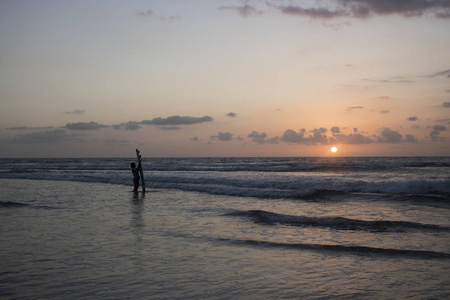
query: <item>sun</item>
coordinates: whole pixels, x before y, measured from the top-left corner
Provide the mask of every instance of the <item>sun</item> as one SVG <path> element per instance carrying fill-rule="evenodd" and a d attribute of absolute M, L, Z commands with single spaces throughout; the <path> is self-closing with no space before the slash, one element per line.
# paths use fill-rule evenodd
<path fill-rule="evenodd" d="M 336 153 L 338 149 L 336 147 L 332 147 L 331 150 L 331 152 L 335 153 L 335 151 Z"/>

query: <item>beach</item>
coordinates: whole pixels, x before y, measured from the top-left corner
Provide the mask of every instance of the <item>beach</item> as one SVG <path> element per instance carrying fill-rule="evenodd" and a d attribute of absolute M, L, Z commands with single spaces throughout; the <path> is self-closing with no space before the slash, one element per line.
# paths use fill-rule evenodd
<path fill-rule="evenodd" d="M 321 195 L 320 199 L 302 199 L 251 197 L 217 194 L 171 188 L 148 188 L 146 193 L 132 193 L 131 179 L 128 185 L 97 182 L 64 181 L 2 178 L 0 182 L 0 255 L 2 268 L 0 274 L 0 298 L 5 299 L 137 299 L 349 299 L 405 299 L 444 299 L 450 297 L 450 261 L 448 208 L 441 193 L 426 205 L 416 203 L 418 199 L 398 201 L 367 193 Z"/>

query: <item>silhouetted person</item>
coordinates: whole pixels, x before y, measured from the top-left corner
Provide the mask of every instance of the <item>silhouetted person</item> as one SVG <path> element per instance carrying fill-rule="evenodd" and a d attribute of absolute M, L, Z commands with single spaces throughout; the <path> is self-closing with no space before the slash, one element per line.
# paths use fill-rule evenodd
<path fill-rule="evenodd" d="M 137 192 L 138 191 L 140 179 L 139 172 L 141 166 L 140 162 L 137 168 L 135 163 L 131 163 L 131 167 L 133 176 L 133 180 L 134 186 L 133 192 Z"/>

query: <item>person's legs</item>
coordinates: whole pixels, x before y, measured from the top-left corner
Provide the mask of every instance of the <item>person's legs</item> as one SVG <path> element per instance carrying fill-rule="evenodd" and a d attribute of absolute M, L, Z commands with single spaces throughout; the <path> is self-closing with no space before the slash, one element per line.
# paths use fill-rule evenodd
<path fill-rule="evenodd" d="M 137 192 L 139 187 L 139 180 L 137 179 L 133 179 L 134 187 L 133 192 Z"/>

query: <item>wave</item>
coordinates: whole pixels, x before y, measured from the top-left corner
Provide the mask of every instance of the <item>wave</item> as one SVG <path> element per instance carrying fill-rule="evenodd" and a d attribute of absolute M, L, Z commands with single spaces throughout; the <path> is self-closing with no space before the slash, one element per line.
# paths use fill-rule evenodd
<path fill-rule="evenodd" d="M 0 207 L 3 208 L 7 208 L 24 207 L 29 206 L 31 205 L 27 204 L 16 202 L 9 201 L 3 202 L 5 201 L 0 201 Z"/>
<path fill-rule="evenodd" d="M 328 199 L 341 200 L 358 195 L 359 199 L 371 194 L 391 196 L 392 200 L 404 201 L 410 199 L 417 203 L 426 203 L 432 201 L 438 204 L 450 203 L 450 179 L 444 180 L 400 180 L 381 182 L 358 180 L 347 180 L 339 178 L 330 180 L 322 180 L 312 177 L 304 177 L 300 178 L 292 177 L 249 177 L 233 178 L 227 177 L 222 174 L 216 175 L 207 173 L 196 176 L 189 173 L 183 173 L 154 175 L 146 173 L 146 188 L 159 189 L 175 189 L 186 191 L 206 193 L 218 195 L 275 199 L 280 198 L 306 200 L 317 200 Z M 132 186 L 129 172 L 110 172 L 106 171 L 96 172 L 68 172 L 18 172 L 0 173 L 0 178 L 69 181 L 117 184 L 127 186 Z"/>
<path fill-rule="evenodd" d="M 441 252 L 418 250 L 400 249 L 382 248 L 362 246 L 320 244 L 289 243 L 287 243 L 264 241 L 252 240 L 247 239 L 245 240 L 234 239 L 218 238 L 219 241 L 237 245 L 251 246 L 267 248 L 280 248 L 302 250 L 306 250 L 323 252 L 325 251 L 329 252 L 346 253 L 358 255 L 378 255 L 398 257 L 410 257 L 418 259 L 450 259 L 450 254 Z"/>
<path fill-rule="evenodd" d="M 356 230 L 374 232 L 402 232 L 410 230 L 450 231 L 450 227 L 439 226 L 437 225 L 403 221 L 371 221 L 352 219 L 340 217 L 318 217 L 296 216 L 281 214 L 259 210 L 250 210 L 248 211 L 233 211 L 225 214 L 231 216 L 242 216 L 247 217 L 255 221 L 255 222 L 270 225 L 282 225 L 304 227 L 324 227 L 339 230 Z"/>
<path fill-rule="evenodd" d="M 173 175 L 153 176 L 146 177 L 147 184 L 157 188 L 178 188 L 178 189 L 204 192 L 215 194 L 249 197 L 310 199 L 341 195 L 347 193 L 367 193 L 390 194 L 450 194 L 450 179 L 444 180 L 396 180 L 380 182 L 359 180 L 344 180 L 340 178 L 333 180 L 322 180 L 312 177 L 304 177 L 300 178 L 292 177 L 253 177 L 229 178 L 222 176 L 215 176 L 208 174 L 200 176 L 195 176 L 188 174 L 171 174 Z"/>
<path fill-rule="evenodd" d="M 364 158 L 360 157 L 352 158 L 274 158 L 268 157 L 266 158 L 144 158 L 143 165 L 145 170 L 164 171 L 215 172 L 299 172 L 344 171 L 383 171 L 397 169 L 407 169 L 446 168 L 450 167 L 450 157 L 380 157 Z M 58 170 L 122 170 L 129 167 L 129 163 L 135 158 L 60 158 L 58 159 L 0 159 L 2 168 L 32 170 L 41 170 L 45 169 Z"/>
<path fill-rule="evenodd" d="M 45 209 L 55 209 L 55 207 L 51 207 L 43 205 L 34 205 L 17 202 L 9 201 L 0 201 L 0 208 L 26 208 Z"/>
<path fill-rule="evenodd" d="M 450 158 L 188 158 L 145 159 L 144 170 L 147 187 L 155 189 L 174 189 L 228 196 L 266 198 L 281 198 L 307 200 L 317 200 L 326 199 L 341 200 L 347 197 L 353 197 L 355 193 L 386 195 L 416 195 L 416 199 L 423 195 L 443 195 L 438 201 L 450 202 L 450 179 L 448 175 Z M 127 186 L 132 185 L 128 162 L 133 159 L 22 159 L 17 161 L 10 159 L 0 159 L 0 178 L 69 181 L 117 184 Z"/>

